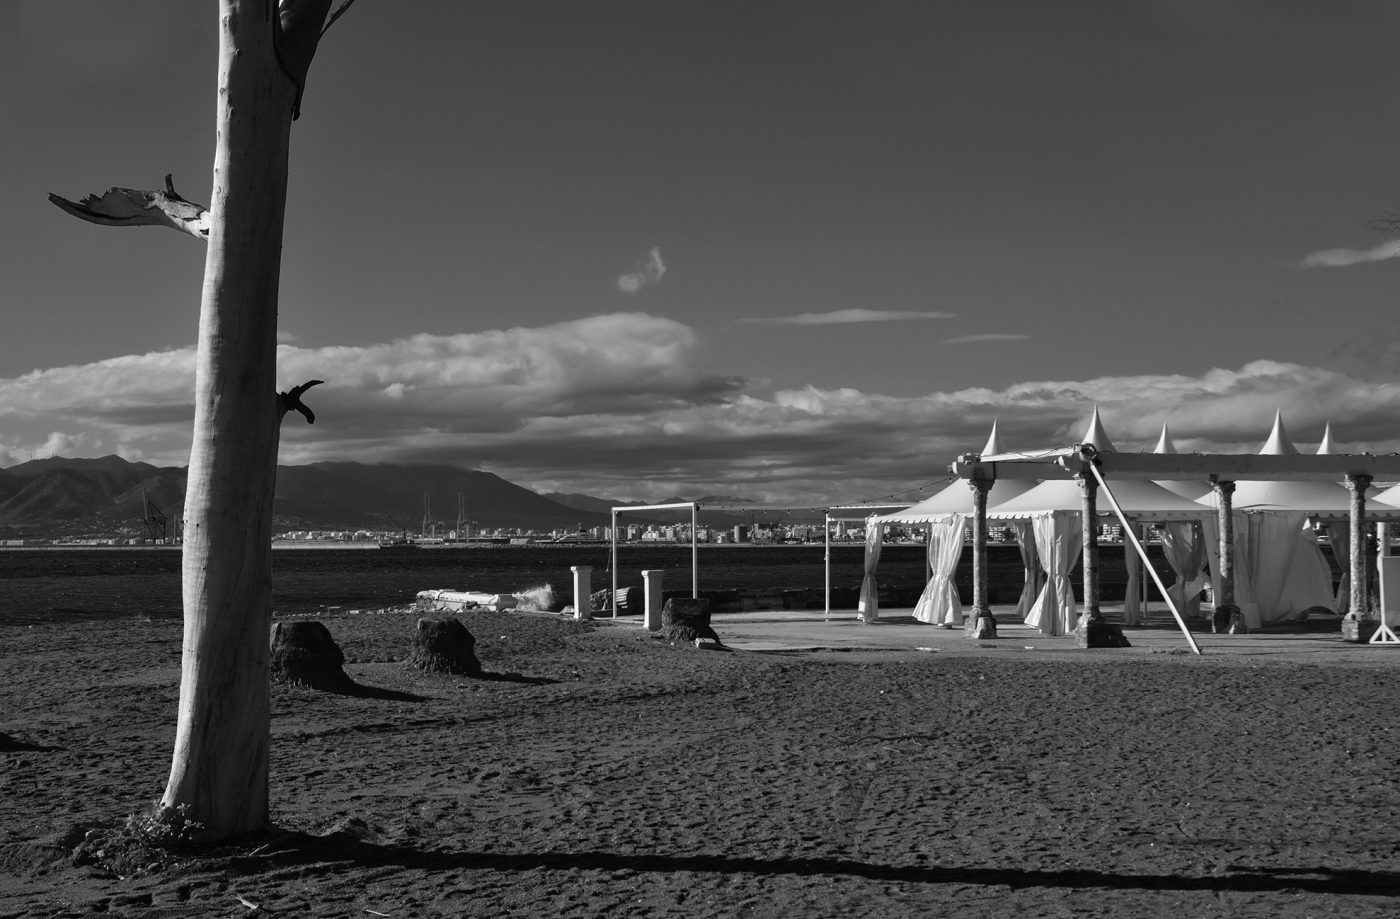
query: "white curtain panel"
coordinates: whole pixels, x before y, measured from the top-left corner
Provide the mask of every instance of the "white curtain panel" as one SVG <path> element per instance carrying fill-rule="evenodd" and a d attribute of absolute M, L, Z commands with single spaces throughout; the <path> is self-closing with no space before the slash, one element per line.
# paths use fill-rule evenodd
<path fill-rule="evenodd" d="M 955 577 L 964 546 L 965 515 L 951 514 L 948 519 L 931 523 L 927 555 L 931 575 L 915 607 L 914 617 L 920 621 L 937 625 L 956 626 L 962 624 L 963 608 L 955 584 Z"/>
<path fill-rule="evenodd" d="M 860 590 L 858 611 L 861 619 L 868 622 L 879 618 L 878 586 L 876 579 L 876 571 L 883 544 L 883 525 L 875 522 L 873 518 L 867 522 L 864 562 L 864 575 Z"/>
<path fill-rule="evenodd" d="M 1043 635 L 1052 636 L 1072 633 L 1077 623 L 1077 611 L 1070 581 L 1070 574 L 1079 560 L 1083 542 L 1079 514 L 1070 512 L 1055 512 L 1035 517 L 1032 522 L 1037 552 L 1047 576 L 1046 582 L 1025 620 L 1026 624 L 1039 630 Z"/>

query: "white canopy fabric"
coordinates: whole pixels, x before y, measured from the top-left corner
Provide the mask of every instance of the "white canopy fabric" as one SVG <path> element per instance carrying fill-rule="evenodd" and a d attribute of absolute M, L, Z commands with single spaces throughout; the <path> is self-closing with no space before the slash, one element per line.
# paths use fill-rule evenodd
<path fill-rule="evenodd" d="M 1115 480 L 1110 478 L 1107 483 L 1126 514 L 1154 521 L 1197 519 L 1207 513 L 1200 504 L 1172 493 L 1153 482 L 1133 479 Z M 1069 479 L 1045 481 L 1021 495 L 1000 503 L 988 511 L 988 519 L 1028 519 L 1056 511 L 1079 512 L 1082 506 L 1082 491 L 1077 481 Z M 1102 516 L 1112 516 L 1112 509 L 1101 495 L 1097 503 L 1099 512 Z"/>
<path fill-rule="evenodd" d="M 1309 480 L 1305 481 L 1238 481 L 1231 499 L 1232 508 L 1237 511 L 1301 511 L 1314 518 L 1325 520 L 1345 520 L 1349 518 L 1351 502 L 1350 493 L 1346 487 L 1336 482 Z M 1203 506 L 1216 507 L 1218 502 L 1213 492 L 1197 499 Z"/>
<path fill-rule="evenodd" d="M 1076 553 L 1082 549 L 1081 512 L 1083 497 L 1081 487 L 1075 480 L 1048 480 L 1021 495 L 999 504 L 987 514 L 990 520 L 1031 520 L 1035 536 L 1035 544 L 1047 576 L 1047 583 L 1026 615 L 1026 623 L 1048 635 L 1064 634 L 1073 630 L 1077 619 L 1074 600 L 1069 588 L 1069 576 L 1078 562 L 1074 554 L 1064 555 L 1072 535 Z M 1164 521 L 1174 520 L 1183 521 L 1197 520 L 1209 514 L 1202 506 L 1170 492 L 1152 482 L 1139 480 L 1110 480 L 1109 485 L 1115 498 L 1126 514 L 1141 520 Z M 1111 506 L 1101 496 L 1098 505 L 1100 515 L 1112 515 Z M 1058 553 L 1055 559 L 1046 558 L 1047 551 Z"/>
<path fill-rule="evenodd" d="M 965 518 L 958 513 L 930 525 L 928 560 L 931 576 L 913 611 L 914 618 L 923 622 L 951 627 L 962 624 L 963 608 L 954 580 L 964 545 L 964 532 Z"/>
<path fill-rule="evenodd" d="M 967 480 L 956 479 L 931 496 L 907 508 L 877 517 L 876 521 L 887 524 L 902 523 L 930 523 L 939 521 L 951 515 L 971 516 L 975 511 L 973 490 Z M 1031 480 L 1004 479 L 998 478 L 987 494 L 989 510 L 1034 488 L 1037 482 Z"/>
<path fill-rule="evenodd" d="M 1195 618 L 1200 616 L 1199 593 L 1206 580 L 1203 571 L 1207 554 L 1204 533 L 1199 522 L 1185 523 L 1167 523 L 1162 529 L 1162 544 L 1165 557 L 1175 576 L 1175 582 L 1167 589 L 1178 610 L 1184 618 Z"/>
<path fill-rule="evenodd" d="M 1083 545 L 1082 532 L 1077 514 L 1061 511 L 1038 515 L 1031 521 L 1037 553 L 1047 576 L 1046 583 L 1026 615 L 1025 623 L 1048 637 L 1072 633 L 1077 624 L 1077 611 L 1070 581 L 1070 574 L 1079 560 Z"/>
<path fill-rule="evenodd" d="M 1257 511 L 1234 514 L 1234 598 L 1247 626 L 1251 629 L 1300 619 L 1305 611 L 1313 607 L 1335 608 L 1330 569 L 1320 552 L 1307 514 L 1295 511 Z M 1220 597 L 1219 566 L 1219 531 L 1217 519 L 1209 518 L 1202 521 L 1214 597 Z"/>
<path fill-rule="evenodd" d="M 867 622 L 875 621 L 879 616 L 878 585 L 876 579 L 876 572 L 883 543 L 883 526 L 879 523 L 877 517 L 871 517 L 867 523 L 864 562 L 864 575 L 860 589 L 858 605 L 859 618 Z"/>

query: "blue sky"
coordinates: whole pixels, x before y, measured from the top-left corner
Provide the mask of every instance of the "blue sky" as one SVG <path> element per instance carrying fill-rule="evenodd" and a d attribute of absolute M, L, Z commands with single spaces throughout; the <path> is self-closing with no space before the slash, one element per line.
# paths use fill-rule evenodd
<path fill-rule="evenodd" d="M 1304 450 L 1330 422 L 1343 450 L 1400 450 L 1400 350 L 1391 307 L 1400 283 L 1400 236 L 1372 224 L 1400 207 L 1392 45 L 1400 8 L 1383 2 L 849 2 L 563 3 L 358 0 L 318 50 L 294 136 L 281 302 L 284 386 L 315 376 L 316 426 L 285 426 L 281 461 L 441 462 L 488 470 L 530 487 L 639 499 L 719 493 L 762 499 L 840 503 L 906 491 L 939 478 L 951 458 L 982 446 L 994 418 L 1009 449 L 1075 441 L 1096 404 L 1119 449 L 1149 449 L 1167 422 L 1179 449 L 1258 450 L 1278 409 Z M 208 201 L 213 151 L 216 7 L 212 0 L 27 0 L 0 5 L 0 197 L 0 301 L 0 467 L 53 453 L 185 464 L 203 245 L 165 230 L 96 228 L 61 214 L 44 197 L 159 186 L 167 172 L 186 198 Z"/>

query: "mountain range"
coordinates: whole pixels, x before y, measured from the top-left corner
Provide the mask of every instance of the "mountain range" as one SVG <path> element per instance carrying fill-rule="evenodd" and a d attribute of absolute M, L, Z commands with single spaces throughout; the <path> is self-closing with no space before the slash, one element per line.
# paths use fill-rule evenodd
<path fill-rule="evenodd" d="M 274 530 L 353 530 L 422 532 L 425 516 L 433 520 L 442 534 L 457 527 L 459 499 L 466 519 L 480 527 L 543 530 L 608 525 L 613 502 L 581 495 L 564 496 L 569 502 L 556 501 L 486 472 L 443 466 L 373 465 L 350 462 L 327 462 L 278 468 L 274 504 Z M 75 535 L 146 535 L 145 501 L 155 515 L 167 518 L 170 536 L 183 512 L 188 467 L 159 467 L 111 455 L 96 459 L 51 458 L 36 460 L 0 470 L 0 538 Z"/>

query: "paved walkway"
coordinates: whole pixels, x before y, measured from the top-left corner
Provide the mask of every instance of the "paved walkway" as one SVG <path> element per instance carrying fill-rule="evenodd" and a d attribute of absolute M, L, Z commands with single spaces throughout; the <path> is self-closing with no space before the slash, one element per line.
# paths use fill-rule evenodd
<path fill-rule="evenodd" d="M 711 622 L 724 644 L 737 650 L 774 652 L 855 651 L 888 651 L 948 654 L 1057 653 L 1077 655 L 1120 656 L 1194 653 L 1170 615 L 1148 613 L 1146 626 L 1124 628 L 1130 649 L 1078 649 L 1074 636 L 1045 637 L 1013 616 L 1013 606 L 992 608 L 998 623 L 997 641 L 971 641 L 961 629 L 946 629 L 915 621 L 909 609 L 884 610 L 876 623 L 861 622 L 853 611 L 791 611 L 717 612 Z M 1330 623 L 1313 621 L 1291 629 L 1279 628 L 1239 635 L 1212 635 L 1206 621 L 1191 622 L 1192 636 L 1204 657 L 1221 656 L 1321 663 L 1357 662 L 1390 666 L 1400 664 L 1400 644 L 1356 644 L 1342 641 L 1339 631 Z M 636 616 L 615 620 L 601 619 L 625 627 L 640 627 Z M 1121 609 L 1103 608 L 1110 621 L 1120 618 Z"/>

